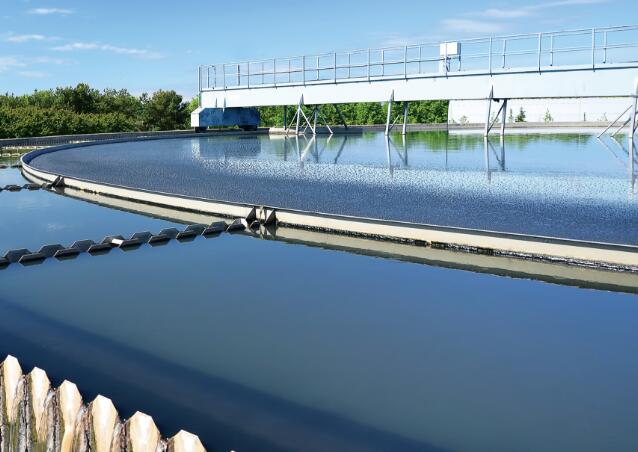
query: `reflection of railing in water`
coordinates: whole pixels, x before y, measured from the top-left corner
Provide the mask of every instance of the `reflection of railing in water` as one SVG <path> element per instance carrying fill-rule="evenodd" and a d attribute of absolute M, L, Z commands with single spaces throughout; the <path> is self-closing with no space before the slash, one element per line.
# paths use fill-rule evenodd
<path fill-rule="evenodd" d="M 110 399 L 99 395 L 91 403 L 85 404 L 76 385 L 66 380 L 56 389 L 52 386 L 46 372 L 36 367 L 28 375 L 23 375 L 21 366 L 16 358 L 9 356 L 0 364 L 0 443 L 2 452 L 22 452 L 35 451 L 68 452 L 92 451 L 97 452 L 205 452 L 204 447 L 198 437 L 182 430 L 170 439 L 163 439 L 152 418 L 137 411 L 129 420 L 122 420 Z"/>
<path fill-rule="evenodd" d="M 634 140 L 628 140 L 629 146 L 629 150 L 614 136 L 610 136 L 609 138 L 620 151 L 626 155 L 626 160 L 618 156 L 602 138 L 598 137 L 597 141 L 615 157 L 617 161 L 627 169 L 630 183 L 630 194 L 635 194 L 636 179 L 638 175 L 636 171 L 636 167 L 638 164 L 638 148 Z"/>

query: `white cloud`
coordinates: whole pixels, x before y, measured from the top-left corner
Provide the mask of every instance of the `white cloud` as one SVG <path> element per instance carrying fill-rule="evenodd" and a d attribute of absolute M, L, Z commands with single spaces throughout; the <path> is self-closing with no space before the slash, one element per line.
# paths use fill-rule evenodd
<path fill-rule="evenodd" d="M 0 57 L 0 73 L 11 69 L 23 67 L 25 66 L 25 64 L 17 60 L 16 58 L 12 57 Z"/>
<path fill-rule="evenodd" d="M 442 27 L 448 31 L 464 33 L 475 33 L 490 34 L 502 32 L 515 26 L 514 20 L 519 19 L 527 18 L 531 16 L 539 16 L 542 11 L 564 7 L 593 5 L 607 3 L 612 0 L 556 0 L 548 2 L 523 5 L 515 7 L 505 4 L 501 7 L 493 7 L 480 11 L 469 12 L 462 17 L 458 17 L 446 19 L 441 22 Z"/>
<path fill-rule="evenodd" d="M 441 21 L 444 28 L 450 31 L 473 33 L 497 33 L 502 31 L 506 28 L 502 24 L 488 21 L 458 18 L 453 19 L 448 19 Z"/>
<path fill-rule="evenodd" d="M 53 37 L 49 37 L 44 35 L 38 34 L 24 34 L 22 35 L 11 35 L 5 39 L 8 42 L 17 43 L 21 43 L 33 41 L 51 41 L 59 38 Z"/>
<path fill-rule="evenodd" d="M 144 49 L 132 48 L 115 46 L 110 44 L 104 44 L 80 42 L 76 42 L 59 46 L 53 47 L 52 50 L 62 52 L 67 52 L 79 50 L 97 50 L 120 54 L 128 55 L 145 59 L 158 59 L 163 58 L 162 54 Z"/>
<path fill-rule="evenodd" d="M 49 75 L 45 72 L 37 71 L 19 71 L 17 74 L 20 76 L 28 78 L 43 78 L 48 76 Z"/>
<path fill-rule="evenodd" d="M 46 56 L 41 56 L 43 57 L 36 57 L 31 59 L 29 63 L 36 64 L 47 64 L 60 65 L 69 64 L 70 62 L 69 60 L 58 58 L 54 58 Z"/>
<path fill-rule="evenodd" d="M 572 6 L 581 6 L 607 3 L 610 0 L 561 0 L 557 1 L 534 4 L 525 5 L 515 8 L 508 7 L 500 8 L 490 8 L 475 14 L 482 16 L 495 19 L 509 19 L 527 17 L 542 10 Z"/>
<path fill-rule="evenodd" d="M 66 52 L 76 50 L 91 50 L 99 48 L 98 44 L 90 43 L 77 42 L 75 43 L 67 44 L 59 46 L 53 47 L 52 50 Z"/>
<path fill-rule="evenodd" d="M 29 14 L 42 15 L 70 15 L 74 13 L 74 11 L 70 9 L 60 8 L 35 8 L 28 11 Z"/>

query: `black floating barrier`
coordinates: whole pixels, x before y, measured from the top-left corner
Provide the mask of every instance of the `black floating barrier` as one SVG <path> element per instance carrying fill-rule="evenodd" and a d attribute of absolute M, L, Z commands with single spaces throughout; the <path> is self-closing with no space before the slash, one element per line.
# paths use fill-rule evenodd
<path fill-rule="evenodd" d="M 7 191 L 14 192 L 21 191 L 23 187 L 18 185 L 13 184 L 9 184 L 4 187 L 4 190 Z"/>
<path fill-rule="evenodd" d="M 244 231 L 247 227 L 247 223 L 245 219 L 241 218 L 236 218 L 229 226 L 228 224 L 227 231 L 230 232 L 235 232 Z"/>
<path fill-rule="evenodd" d="M 60 250 L 55 253 L 53 257 L 54 257 L 59 260 L 72 259 L 76 257 L 82 252 L 80 249 L 71 247 L 72 248 L 65 248 Z"/>
<path fill-rule="evenodd" d="M 42 186 L 41 184 L 33 183 L 27 183 L 23 185 L 23 188 L 29 190 L 38 190 L 42 188 Z"/>
<path fill-rule="evenodd" d="M 48 258 L 53 257 L 60 251 L 64 250 L 65 249 L 62 245 L 58 244 L 53 244 L 51 245 L 46 245 L 40 248 L 39 252 Z"/>
<path fill-rule="evenodd" d="M 167 236 L 171 239 L 175 239 L 179 233 L 180 232 L 178 229 L 174 228 L 169 228 L 165 229 L 162 229 L 159 234 L 159 235 L 163 235 Z"/>
<path fill-rule="evenodd" d="M 20 257 L 19 262 L 20 264 L 24 265 L 28 265 L 41 264 L 48 257 L 43 254 L 44 253 L 37 252 L 32 253 L 26 254 Z"/>
<path fill-rule="evenodd" d="M 193 240 L 205 230 L 207 226 L 199 224 L 194 224 L 188 226 L 182 231 L 177 234 L 176 239 L 179 241 L 189 241 Z"/>
<path fill-rule="evenodd" d="M 145 232 L 138 232 L 134 234 L 131 236 L 131 240 L 138 240 L 142 243 L 149 243 L 150 239 L 152 238 L 153 234 L 147 231 L 143 231 Z"/>
<path fill-rule="evenodd" d="M 167 244 L 171 239 L 171 237 L 165 234 L 161 234 L 152 235 L 148 241 L 148 244 L 152 246 L 159 246 Z"/>
<path fill-rule="evenodd" d="M 238 217 L 232 224 L 228 225 L 223 221 L 216 222 L 209 225 L 195 224 L 189 225 L 182 231 L 175 228 L 164 229 L 155 235 L 148 231 L 136 232 L 127 240 L 122 235 L 106 236 L 100 244 L 88 239 L 76 241 L 67 248 L 60 244 L 51 244 L 42 246 L 38 252 L 33 252 L 26 248 L 7 251 L 4 256 L 0 257 L 0 269 L 4 269 L 12 263 L 20 263 L 26 266 L 41 263 L 48 258 L 54 257 L 59 260 L 72 259 L 84 252 L 95 255 L 108 253 L 113 247 L 117 247 L 125 251 L 129 249 L 135 249 L 146 243 L 155 246 L 168 243 L 172 238 L 183 242 L 192 240 L 199 235 L 208 236 L 218 235 L 223 232 L 241 231 L 247 229 L 247 220 Z M 23 188 L 18 186 L 14 187 Z"/>
<path fill-rule="evenodd" d="M 128 250 L 134 248 L 136 248 L 142 245 L 142 241 L 140 239 L 136 238 L 125 239 L 122 235 L 118 235 L 116 236 L 108 236 L 103 239 L 102 244 L 107 244 L 113 247 L 117 247 L 124 250 Z"/>
<path fill-rule="evenodd" d="M 226 223 L 222 221 L 217 222 L 213 223 L 201 232 L 204 237 L 208 237 L 220 234 L 226 231 L 227 227 L 228 227 Z"/>
<path fill-rule="evenodd" d="M 80 251 L 81 252 L 88 252 L 88 251 L 91 247 L 95 245 L 95 242 L 92 240 L 87 239 L 83 240 L 76 241 L 71 245 L 70 249 L 75 249 Z"/>
<path fill-rule="evenodd" d="M 11 263 L 15 263 L 19 262 L 20 258 L 25 255 L 31 254 L 31 251 L 27 249 L 23 248 L 24 249 L 11 250 L 7 252 L 4 256 L 4 258 L 8 260 Z"/>

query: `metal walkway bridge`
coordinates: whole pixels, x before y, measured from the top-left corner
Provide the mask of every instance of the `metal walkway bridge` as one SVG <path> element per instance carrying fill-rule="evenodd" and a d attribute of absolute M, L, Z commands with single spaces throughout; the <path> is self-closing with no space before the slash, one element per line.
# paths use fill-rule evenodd
<path fill-rule="evenodd" d="M 634 119 L 632 131 L 636 130 L 636 101 L 638 78 L 638 25 L 623 26 L 479 38 L 395 47 L 348 51 L 202 66 L 198 68 L 200 107 L 193 116 L 193 126 L 198 127 L 203 110 L 221 110 L 262 106 L 298 106 L 292 122 L 298 134 L 301 120 L 315 134 L 318 110 L 313 110 L 314 118 L 305 115 L 300 106 L 362 102 L 388 102 L 387 133 L 392 125 L 392 105 L 394 101 L 404 102 L 403 120 L 407 121 L 408 101 L 487 99 L 485 134 L 489 133 L 495 121 L 491 103 L 500 102 L 497 115 L 502 117 L 501 134 L 504 128 L 507 99 L 610 97 L 626 97 L 629 106 L 626 113 Z"/>

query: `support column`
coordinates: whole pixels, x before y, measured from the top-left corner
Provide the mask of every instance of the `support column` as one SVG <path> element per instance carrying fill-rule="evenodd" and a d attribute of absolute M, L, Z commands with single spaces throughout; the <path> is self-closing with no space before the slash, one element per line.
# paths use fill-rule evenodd
<path fill-rule="evenodd" d="M 484 133 L 484 137 L 488 137 L 491 126 L 491 106 L 493 99 L 493 87 L 491 87 L 490 90 L 489 94 L 487 98 L 487 106 L 485 124 Z"/>
<path fill-rule="evenodd" d="M 338 105 L 336 104 L 334 104 L 334 106 L 339 117 L 343 125 L 345 130 L 349 129 L 346 121 Z"/>
<path fill-rule="evenodd" d="M 283 121 L 284 129 L 287 129 L 287 108 L 289 107 L 285 106 L 283 108 Z"/>
<path fill-rule="evenodd" d="M 394 101 L 394 91 L 392 91 L 389 102 L 388 103 L 387 116 L 385 134 L 387 136 L 389 135 L 391 124 L 392 109 L 392 105 Z"/>
<path fill-rule="evenodd" d="M 299 135 L 300 122 L 302 113 L 303 98 L 303 94 L 300 99 L 297 107 L 297 111 L 296 116 L 297 116 L 296 127 L 296 135 Z"/>
<path fill-rule="evenodd" d="M 404 101 L 404 110 L 403 117 L 404 115 L 403 122 L 402 135 L 405 136 L 406 134 L 406 130 L 408 118 L 409 104 L 410 103 L 406 101 L 405 103 Z"/>
<path fill-rule="evenodd" d="M 318 107 L 315 107 L 313 111 L 313 130 L 313 135 L 316 135 L 317 125 L 318 120 L 318 116 L 319 112 L 318 111 Z"/>
<path fill-rule="evenodd" d="M 501 140 L 504 138 L 505 134 L 506 121 L 507 107 L 508 102 L 507 98 L 502 100 L 501 113 L 501 130 L 500 132 Z"/>
<path fill-rule="evenodd" d="M 629 140 L 630 158 L 634 159 L 633 158 L 634 135 L 635 135 L 637 127 L 636 121 L 637 117 L 638 103 L 638 78 L 635 83 L 634 92 L 633 102 L 633 106 L 631 110 L 631 118 L 629 134 Z"/>

